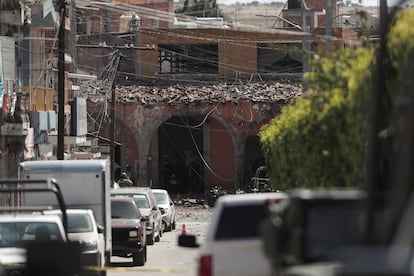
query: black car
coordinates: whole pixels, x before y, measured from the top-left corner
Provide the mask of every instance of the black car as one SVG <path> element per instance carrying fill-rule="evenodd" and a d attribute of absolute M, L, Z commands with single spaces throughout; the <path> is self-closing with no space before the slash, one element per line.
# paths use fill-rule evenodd
<path fill-rule="evenodd" d="M 112 230 L 112 255 L 122 257 L 133 257 L 133 265 L 142 266 L 145 264 L 147 256 L 146 231 L 146 220 L 144 216 L 142 216 L 140 211 L 135 202 L 132 198 L 122 197 L 117 197 L 115 198 L 111 198 L 111 208 L 112 218 L 111 222 Z"/>

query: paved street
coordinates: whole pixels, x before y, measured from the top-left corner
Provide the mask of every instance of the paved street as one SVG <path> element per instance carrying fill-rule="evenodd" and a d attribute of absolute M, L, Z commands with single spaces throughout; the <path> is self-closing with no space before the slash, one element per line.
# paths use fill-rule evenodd
<path fill-rule="evenodd" d="M 128 258 L 112 257 L 111 261 L 112 265 L 108 272 L 108 276 L 129 275 L 133 275 L 154 276 L 176 275 L 189 276 L 196 275 L 196 260 L 198 249 L 186 248 L 178 247 L 177 241 L 182 229 L 182 224 L 185 224 L 186 228 L 187 234 L 196 234 L 199 242 L 203 240 L 210 220 L 211 210 L 197 207 L 193 207 L 187 208 L 178 206 L 177 211 L 177 227 L 173 231 L 164 233 L 160 242 L 148 247 L 148 259 L 144 267 L 132 266 L 132 258 Z"/>

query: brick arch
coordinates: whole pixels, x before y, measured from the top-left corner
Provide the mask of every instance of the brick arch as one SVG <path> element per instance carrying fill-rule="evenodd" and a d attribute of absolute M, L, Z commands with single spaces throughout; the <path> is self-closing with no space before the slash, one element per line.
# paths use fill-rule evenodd
<path fill-rule="evenodd" d="M 232 125 L 222 118 L 220 114 L 212 110 L 211 106 L 206 106 L 202 108 L 193 109 L 191 108 L 172 109 L 164 113 L 163 116 L 153 123 L 151 130 L 152 133 L 150 141 L 149 152 L 155 154 L 158 149 L 156 144 L 158 141 L 158 131 L 162 124 L 172 118 L 181 116 L 190 117 L 199 116 L 203 118 L 204 123 L 209 125 L 213 124 L 214 127 L 219 127 L 228 135 L 220 136 L 221 140 L 219 144 L 223 145 L 223 139 L 225 140 L 225 144 L 232 147 L 233 153 L 236 152 L 236 145 L 238 140 L 237 133 Z M 204 169 L 205 189 L 214 185 L 219 185 L 227 188 L 232 187 L 236 177 L 235 154 L 232 153 L 230 160 L 227 156 L 218 157 L 216 153 L 213 157 L 211 154 L 208 156 L 204 155 L 204 160 L 207 164 Z M 217 147 L 218 143 L 213 139 L 217 139 L 219 137 L 210 135 L 204 130 L 204 138 L 203 138 L 204 143 L 203 147 L 205 151 L 211 144 Z M 152 176 L 155 177 L 155 173 L 159 175 L 160 171 L 153 168 L 158 168 L 158 159 L 153 159 L 149 169 L 152 169 Z M 228 154 L 228 151 L 222 151 L 218 150 L 221 154 L 225 153 Z M 229 159 L 224 163 L 225 165 L 220 164 L 222 160 L 226 160 Z M 217 170 L 224 170 L 224 172 L 217 172 Z M 215 162 L 217 158 L 220 162 Z M 231 184 L 227 180 L 231 179 Z M 205 139 L 209 139 L 207 142 Z M 217 168 L 218 165 L 221 168 Z M 220 173 L 223 174 L 221 177 Z"/>
<path fill-rule="evenodd" d="M 247 138 L 250 132 L 257 133 L 257 127 L 277 115 L 280 105 L 276 104 L 242 102 L 238 103 L 226 102 L 224 103 L 202 103 L 191 105 L 180 103 L 172 105 L 163 104 L 148 106 L 133 104 L 116 104 L 116 114 L 117 124 L 120 128 L 117 138 L 121 137 L 130 144 L 131 151 L 128 153 L 127 162 L 134 162 L 138 178 L 137 185 L 142 186 L 147 185 L 154 175 L 159 174 L 157 160 L 152 158 L 158 154 L 156 141 L 158 128 L 170 118 L 178 116 L 200 116 L 204 118 L 208 117 L 208 123 L 220 129 L 225 135 L 213 135 L 209 132 L 204 132 L 209 143 L 203 147 L 208 149 L 209 164 L 220 168 L 221 159 L 217 157 L 223 154 L 227 162 L 223 164 L 226 169 L 224 177 L 214 176 L 214 172 L 221 169 L 213 170 L 204 177 L 208 183 L 203 186 L 219 185 L 224 186 L 228 189 L 239 187 L 242 179 L 244 151 Z M 227 142 L 225 148 L 222 143 L 219 139 L 223 139 Z M 224 147 L 219 151 L 220 146 Z"/>

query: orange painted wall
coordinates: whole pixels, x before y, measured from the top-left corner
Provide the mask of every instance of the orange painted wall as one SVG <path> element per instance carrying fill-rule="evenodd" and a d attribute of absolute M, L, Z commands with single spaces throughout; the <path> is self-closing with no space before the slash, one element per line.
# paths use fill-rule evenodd
<path fill-rule="evenodd" d="M 209 164 L 214 173 L 214 174 L 210 172 L 210 178 L 209 182 L 213 185 L 218 185 L 228 190 L 233 189 L 236 177 L 235 166 L 234 147 L 231 138 L 229 134 L 223 126 L 216 120 L 211 120 L 210 125 L 211 132 L 210 137 L 210 160 Z"/>

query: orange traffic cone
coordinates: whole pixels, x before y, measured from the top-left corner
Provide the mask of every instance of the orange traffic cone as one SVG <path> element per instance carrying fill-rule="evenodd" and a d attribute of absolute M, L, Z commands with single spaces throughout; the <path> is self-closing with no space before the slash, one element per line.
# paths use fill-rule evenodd
<path fill-rule="evenodd" d="M 186 235 L 186 231 L 185 224 L 183 224 L 182 227 L 181 235 L 184 235 L 182 236 Z"/>

